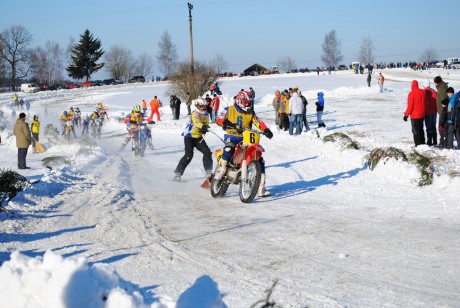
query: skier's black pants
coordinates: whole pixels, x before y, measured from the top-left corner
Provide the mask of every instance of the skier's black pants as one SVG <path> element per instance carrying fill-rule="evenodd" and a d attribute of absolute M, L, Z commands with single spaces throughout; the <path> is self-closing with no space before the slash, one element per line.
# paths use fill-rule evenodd
<path fill-rule="evenodd" d="M 420 118 L 422 119 L 411 119 L 411 122 L 413 137 L 415 145 L 416 146 L 420 145 L 421 144 L 425 144 L 424 125 L 424 118 Z"/>
<path fill-rule="evenodd" d="M 193 157 L 194 153 L 194 148 L 200 151 L 203 155 L 203 165 L 206 172 L 212 171 L 212 154 L 204 139 L 202 137 L 198 138 L 184 137 L 185 153 L 179 162 L 176 168 L 175 173 L 183 174 L 186 168 L 191 161 Z"/>

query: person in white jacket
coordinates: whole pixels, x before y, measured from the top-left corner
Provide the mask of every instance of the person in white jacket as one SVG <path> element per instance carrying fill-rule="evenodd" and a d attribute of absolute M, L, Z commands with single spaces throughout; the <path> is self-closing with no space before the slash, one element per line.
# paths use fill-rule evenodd
<path fill-rule="evenodd" d="M 295 135 L 300 135 L 302 130 L 301 128 L 302 122 L 302 120 L 303 102 L 301 98 L 298 94 L 298 86 L 293 86 L 290 101 L 289 100 L 290 117 L 289 134 L 292 135 L 294 134 L 294 127 L 296 128 L 296 132 Z"/>

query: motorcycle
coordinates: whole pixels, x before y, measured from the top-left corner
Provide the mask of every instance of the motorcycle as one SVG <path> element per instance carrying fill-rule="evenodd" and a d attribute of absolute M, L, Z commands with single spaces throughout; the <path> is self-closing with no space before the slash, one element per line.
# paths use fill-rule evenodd
<path fill-rule="evenodd" d="M 152 141 L 151 132 L 150 128 L 147 127 L 147 123 L 140 123 L 138 129 L 135 130 L 133 138 L 133 148 L 135 155 L 135 156 L 139 156 L 144 157 L 146 147 L 149 146 L 149 148 L 153 149 L 153 145 Z"/>
<path fill-rule="evenodd" d="M 260 131 L 248 128 L 242 129 L 243 141 L 237 144 L 232 158 L 227 165 L 227 170 L 225 174 L 220 180 L 216 180 L 213 175 L 211 178 L 211 193 L 212 197 L 217 198 L 223 197 L 227 191 L 230 184 L 239 184 L 239 194 L 240 200 L 244 203 L 251 203 L 254 199 L 258 191 L 261 182 L 262 166 L 260 160 L 262 159 L 263 147 L 259 144 L 260 138 Z M 213 174 L 216 173 L 220 165 L 223 149 L 220 149 L 216 151 L 217 164 Z"/>
<path fill-rule="evenodd" d="M 71 120 L 67 120 L 69 121 L 66 121 L 64 129 L 64 137 L 66 140 L 70 140 L 71 135 L 73 128 L 73 122 Z"/>
<path fill-rule="evenodd" d="M 95 119 L 97 120 L 91 120 L 91 125 L 90 123 L 91 129 L 91 135 L 93 139 L 96 139 L 96 136 L 99 140 L 101 138 L 102 122 L 100 119 Z"/>

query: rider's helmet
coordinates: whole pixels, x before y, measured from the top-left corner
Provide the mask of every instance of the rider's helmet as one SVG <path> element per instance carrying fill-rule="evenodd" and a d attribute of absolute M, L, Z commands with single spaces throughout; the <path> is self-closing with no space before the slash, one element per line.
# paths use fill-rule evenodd
<path fill-rule="evenodd" d="M 204 110 L 205 110 L 208 105 L 208 103 L 205 99 L 199 98 L 195 100 L 194 99 L 194 103 L 197 109 Z"/>
<path fill-rule="evenodd" d="M 70 107 L 71 112 L 73 110 L 75 109 L 72 107 Z"/>
<path fill-rule="evenodd" d="M 250 110 L 250 104 L 251 94 L 247 91 L 240 91 L 236 96 L 235 102 L 240 109 L 246 112 Z"/>
<path fill-rule="evenodd" d="M 76 111 L 79 111 L 79 107 L 76 107 Z"/>
<path fill-rule="evenodd" d="M 63 114 L 65 116 L 69 115 L 68 114 L 67 111 L 64 111 Z"/>
<path fill-rule="evenodd" d="M 135 105 L 133 109 L 134 112 L 137 113 L 141 113 L 142 111 L 141 106 L 139 105 Z"/>

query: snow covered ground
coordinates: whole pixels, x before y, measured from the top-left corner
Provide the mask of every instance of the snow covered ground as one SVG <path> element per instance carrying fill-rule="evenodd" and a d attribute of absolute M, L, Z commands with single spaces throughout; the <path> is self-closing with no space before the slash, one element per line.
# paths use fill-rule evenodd
<path fill-rule="evenodd" d="M 455 307 L 460 302 L 460 151 L 419 146 L 417 151 L 432 158 L 434 171 L 433 185 L 418 187 L 419 175 L 415 165 L 392 159 L 370 171 L 365 158 L 374 148 L 394 146 L 408 153 L 414 150 L 410 124 L 402 120 L 411 80 L 433 79 L 438 73 L 454 88 L 460 91 L 460 75 L 453 71 L 433 70 L 421 72 L 394 69 L 381 71 L 386 78 L 384 93 L 379 93 L 377 82 L 378 71 L 374 71 L 372 87 L 367 87 L 366 76 L 344 71 L 330 75 L 310 73 L 224 79 L 221 86 L 225 105 L 242 88 L 254 87 L 256 94 L 255 111 L 275 131 L 272 139 L 261 138 L 267 170 L 267 185 L 273 196 L 246 204 L 240 203 L 237 187 L 231 187 L 225 198 L 215 199 L 200 187 L 205 175 L 199 151 L 186 170 L 181 183 L 172 182 L 173 172 L 183 153 L 183 139 L 180 135 L 187 117 L 182 103 L 180 121 L 172 121 L 166 83 L 135 84 L 19 95 L 32 104 L 27 121 L 36 113 L 41 117 L 41 142 L 47 150 L 44 154 L 29 154 L 27 160 L 32 169 L 19 172 L 31 180 L 40 180 L 20 193 L 5 207 L 12 212 L 0 214 L 0 306 L 11 307 L 176 307 L 247 307 L 265 298 L 267 289 L 278 279 L 270 299 L 283 307 L 403 307 Z M 308 119 L 312 128 L 316 127 L 315 100 L 317 91 L 325 92 L 325 129 L 314 130 L 296 137 L 276 129 L 271 102 L 275 91 L 295 86 L 308 98 Z M 102 138 L 93 144 L 81 142 L 51 144 L 42 133 L 47 123 L 58 125 L 58 116 L 71 106 L 82 108 L 83 114 L 91 112 L 100 100 L 108 106 L 111 120 L 104 124 Z M 164 103 L 162 120 L 152 127 L 155 150 L 147 150 L 145 158 L 135 157 L 128 147 L 123 153 L 118 151 L 125 133 L 125 127 L 115 119 L 144 99 L 149 101 L 157 94 Z M 0 94 L 0 109 L 4 112 L 0 164 L 1 168 L 17 170 L 15 139 L 11 135 L 14 119 L 10 106 L 12 93 Z M 323 142 L 322 137 L 335 132 L 344 132 L 360 144 L 360 150 L 343 150 L 339 143 Z M 49 170 L 42 165 L 41 159 L 54 155 L 67 156 L 71 162 Z M 223 145 L 215 135 L 207 134 L 206 141 L 213 151 Z"/>

